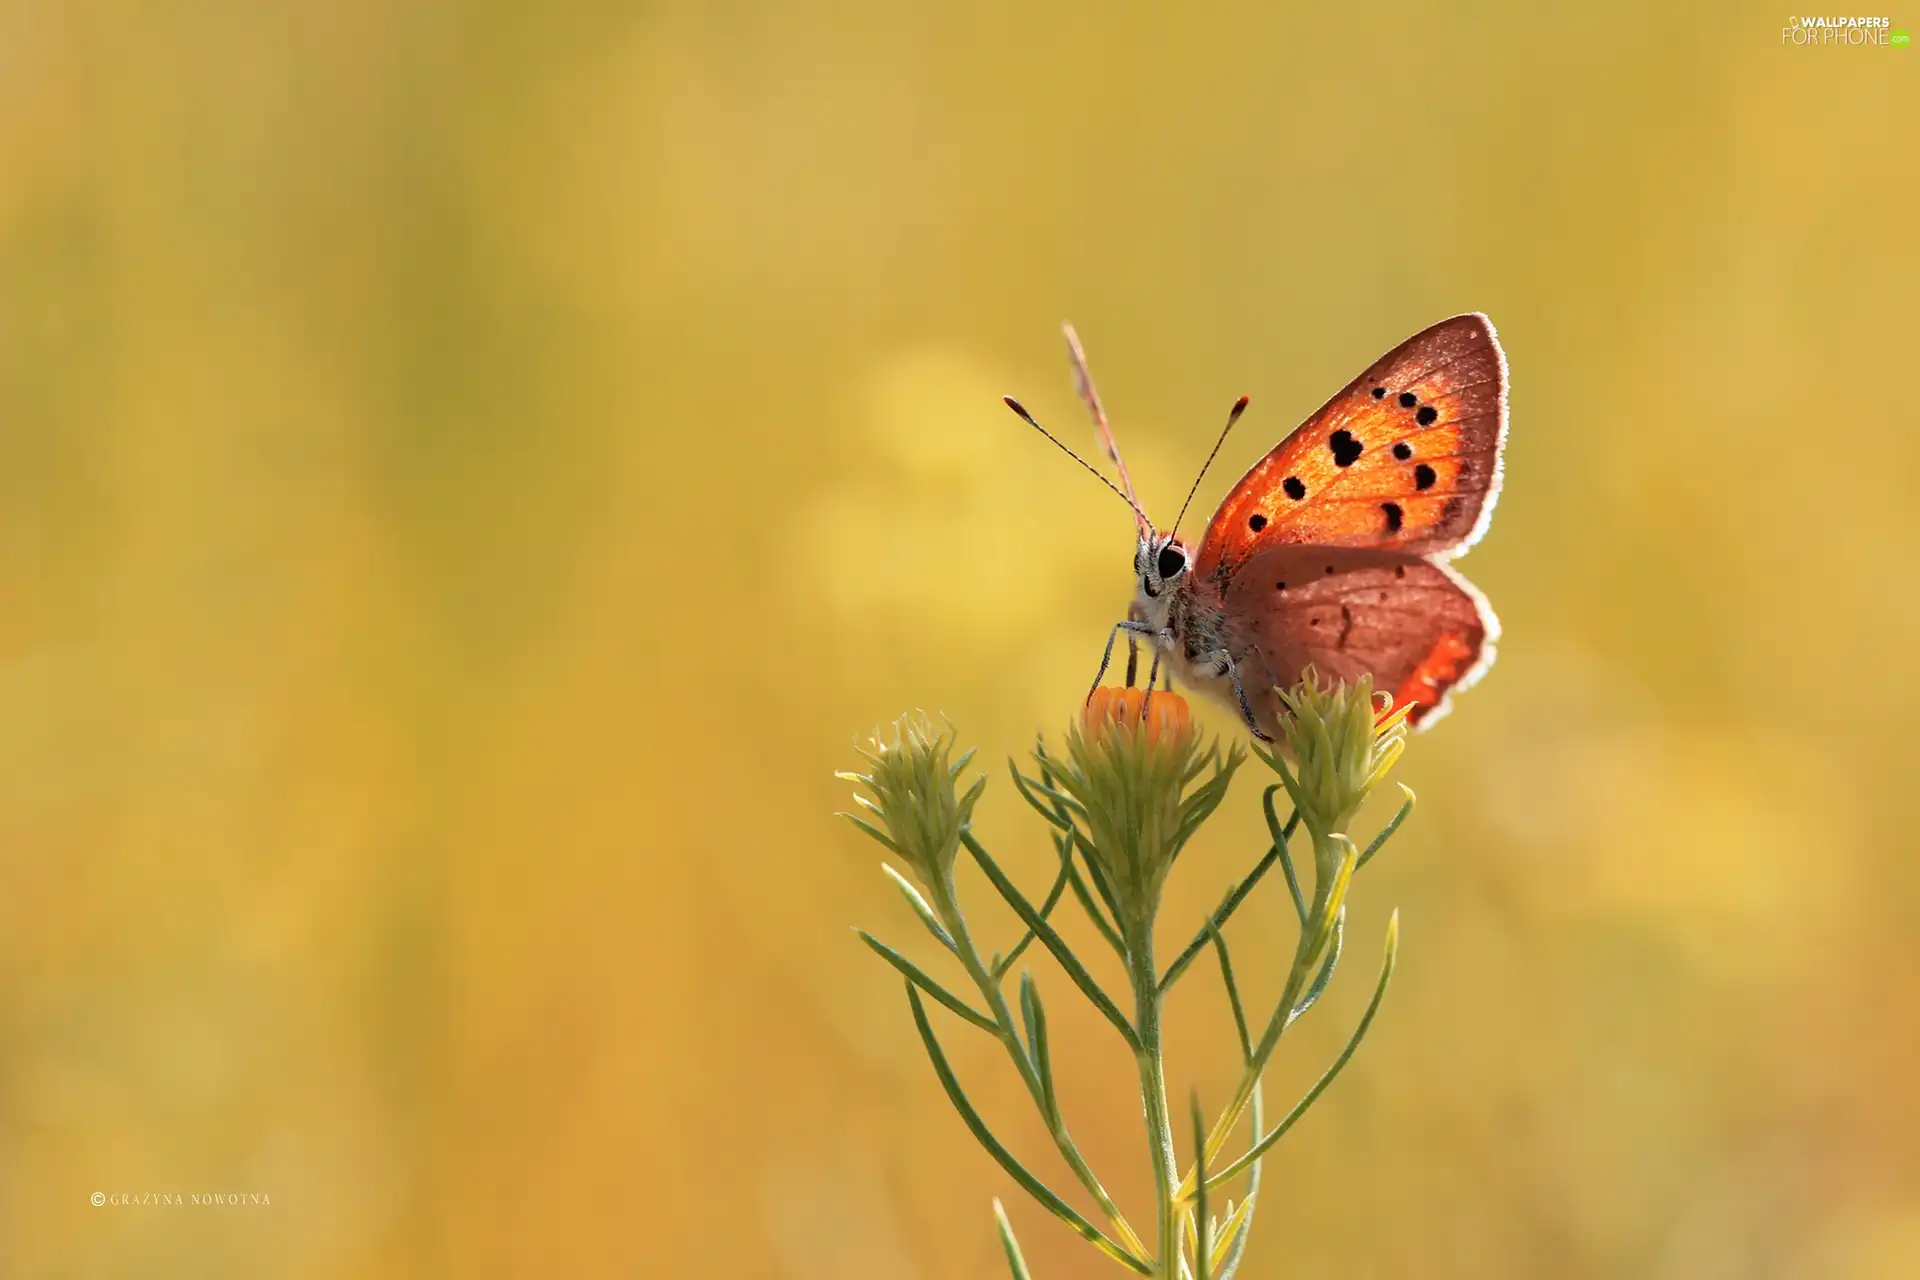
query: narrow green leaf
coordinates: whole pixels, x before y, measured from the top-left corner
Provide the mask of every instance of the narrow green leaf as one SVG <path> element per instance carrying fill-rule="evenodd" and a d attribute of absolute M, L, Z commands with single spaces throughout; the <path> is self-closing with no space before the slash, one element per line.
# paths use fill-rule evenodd
<path fill-rule="evenodd" d="M 857 933 L 867 945 L 904 975 L 910 982 L 924 990 L 939 1003 L 972 1024 L 997 1035 L 1000 1029 L 994 1020 L 978 1012 L 949 991 L 902 955 L 863 929 Z"/>
<path fill-rule="evenodd" d="M 970 814 L 987 787 L 988 778 L 982 775 L 973 784 L 962 797 L 959 804 L 959 812 L 963 814 Z M 973 752 L 969 751 L 966 757 L 970 759 Z"/>
<path fill-rule="evenodd" d="M 1125 1250 L 1082 1216 L 1030 1172 L 997 1140 L 966 1096 L 939 1044 L 915 984 L 908 982 L 907 990 L 916 1026 L 937 1075 L 952 1104 L 976 1139 L 1013 1179 L 1037 1201 L 1079 1234 L 1111 1257 L 1139 1274 L 1151 1276 L 1152 1268 L 1148 1263 Z"/>
<path fill-rule="evenodd" d="M 1020 987 L 1021 1008 L 1029 1058 L 1041 1083 L 1043 1112 L 1051 1124 L 1058 1125 L 1060 1118 L 1058 1104 L 1051 1068 L 1045 1012 L 1030 972 L 1023 970 Z"/>
<path fill-rule="evenodd" d="M 1263 802 L 1272 840 L 1269 850 L 1228 896 L 1226 900 L 1168 968 L 1160 983 L 1161 993 L 1165 994 L 1207 945 L 1209 928 L 1222 928 L 1276 862 L 1282 860 L 1299 915 L 1304 923 L 1306 909 L 1287 849 L 1288 843 L 1299 822 L 1298 810 L 1291 814 L 1283 827 L 1272 807 L 1272 798 L 1280 788 L 1276 783 L 1265 790 Z"/>
<path fill-rule="evenodd" d="M 1078 901 L 1103 938 L 1122 960 L 1126 959 L 1126 945 L 1093 897 L 1079 871 L 1070 865 L 1069 875 L 1072 888 Z"/>
<path fill-rule="evenodd" d="M 1118 902 L 1096 852 L 1090 841 L 1077 830 L 1074 833 L 1074 841 L 1088 880 L 1106 907 L 1110 918 L 1117 926 L 1119 915 Z"/>
<path fill-rule="evenodd" d="M 1398 784 L 1406 797 L 1404 802 L 1396 814 L 1359 857 L 1356 869 L 1363 867 L 1398 829 L 1412 811 L 1415 803 L 1415 792 L 1404 784 Z"/>
<path fill-rule="evenodd" d="M 1056 836 L 1055 845 L 1062 861 L 1061 870 L 1039 910 L 1042 918 L 1049 918 L 1063 893 L 1072 869 L 1070 840 Z M 992 977 L 998 982 L 1034 940 L 1036 935 L 1028 928 L 1021 938 L 1004 958 L 997 960 L 991 968 Z"/>
<path fill-rule="evenodd" d="M 1014 775 L 1017 785 L 1030 804 L 1034 807 L 1054 825 L 1064 827 L 1068 820 L 1066 814 L 1085 818 L 1086 810 L 1077 798 L 1044 782 L 1024 777 L 1015 768 Z M 1035 793 L 1054 802 L 1056 808 L 1050 809 L 1039 804 Z"/>
<path fill-rule="evenodd" d="M 1216 1187 L 1223 1186 L 1250 1165 L 1255 1164 L 1307 1111 L 1331 1084 L 1352 1057 L 1367 1033 L 1384 997 L 1393 971 L 1397 954 L 1399 917 L 1396 909 L 1390 920 L 1381 971 L 1370 1003 L 1344 1049 L 1292 1111 L 1268 1134 L 1260 1138 L 1246 1153 L 1208 1180 Z"/>
<path fill-rule="evenodd" d="M 1209 811 L 1218 804 L 1228 790 L 1240 764 L 1244 761 L 1244 756 L 1236 756 L 1228 761 L 1212 760 L 1215 771 L 1212 777 L 1188 795 L 1182 804 L 1182 824 L 1186 823 L 1191 814 L 1204 808 Z"/>
<path fill-rule="evenodd" d="M 882 862 L 882 869 L 902 894 L 927 928 L 946 949 L 957 954 L 957 946 L 928 903 L 915 886 L 889 864 Z"/>
<path fill-rule="evenodd" d="M 1026 779 L 1010 759 L 1009 764 L 1010 772 L 1017 789 L 1028 804 L 1050 824 L 1064 831 L 1071 829 L 1071 823 L 1061 811 L 1060 804 L 1068 799 L 1043 783 Z M 1043 804 L 1035 791 L 1041 791 L 1055 801 L 1054 805 Z"/>
<path fill-rule="evenodd" d="M 1290 1015 L 1290 1021 L 1296 1020 L 1317 1002 L 1328 986 L 1336 968 L 1342 951 L 1344 934 L 1344 905 L 1335 915 L 1329 948 L 1316 977 L 1305 994 Z"/>
<path fill-rule="evenodd" d="M 1031 1276 L 1003 1205 L 999 1198 L 994 1197 L 992 1203 L 1001 1240 L 1009 1264 L 1012 1280 L 1031 1280 Z"/>
<path fill-rule="evenodd" d="M 1304 930 L 1280 997 L 1255 1046 L 1239 1087 L 1209 1137 L 1209 1153 L 1217 1154 L 1251 1096 L 1285 1029 L 1291 1024 L 1293 1012 L 1308 981 L 1309 974 L 1325 950 L 1332 924 L 1350 882 L 1358 851 L 1351 840 L 1337 834 L 1331 838 L 1344 843 L 1345 853 L 1340 866 L 1332 877 L 1323 901 L 1317 892 L 1311 935 Z M 1191 1178 L 1181 1186 L 1181 1196 L 1190 1195 Z"/>
<path fill-rule="evenodd" d="M 1289 841 L 1300 820 L 1300 811 L 1297 805 L 1282 828 L 1272 801 L 1279 788 L 1270 785 L 1263 794 L 1263 811 L 1276 849 L 1284 864 L 1284 870 L 1300 922 L 1304 927 L 1308 914 L 1308 909 L 1289 851 Z"/>
<path fill-rule="evenodd" d="M 1305 808 L 1304 799 L 1300 789 L 1301 785 L 1287 766 L 1283 758 L 1276 752 L 1271 762 L 1274 766 L 1297 813 Z M 1319 732 L 1324 735 L 1326 729 L 1322 725 Z"/>
<path fill-rule="evenodd" d="M 1278 858 L 1277 847 L 1271 847 L 1242 881 L 1230 892 L 1222 906 L 1214 913 L 1166 971 L 1159 984 L 1162 995 L 1166 993 L 1207 945 L 1209 929 L 1222 927 L 1275 863 Z"/>
<path fill-rule="evenodd" d="M 1195 1280 L 1211 1280 L 1212 1272 L 1212 1224 L 1209 1215 L 1207 1170 L 1205 1165 L 1206 1125 L 1197 1091 L 1191 1097 L 1191 1110 L 1197 1165 L 1194 1215 L 1197 1237 L 1194 1248 L 1195 1263 L 1194 1268 Z"/>
<path fill-rule="evenodd" d="M 1058 789 L 1055 784 L 1060 771 L 1046 751 L 1044 734 L 1037 733 L 1033 753 L 1034 758 L 1039 767 L 1039 781 L 1042 786 L 1054 790 Z"/>
<path fill-rule="evenodd" d="M 1187 797 L 1180 809 L 1175 839 L 1176 845 L 1183 846 L 1218 807 L 1225 797 L 1232 777 L 1230 773 L 1223 772 L 1217 774 Z"/>
<path fill-rule="evenodd" d="M 1235 979 L 1225 939 L 1211 918 L 1208 923 L 1208 933 L 1216 949 L 1223 982 L 1230 1004 L 1243 1056 L 1243 1065 L 1251 1061 L 1252 1047 L 1249 1029 Z"/>
<path fill-rule="evenodd" d="M 1097 1010 L 1113 1024 L 1130 1048 L 1137 1053 L 1140 1048 L 1138 1036 L 1124 1015 L 1094 980 L 1071 949 L 1005 875 L 980 843 L 968 831 L 962 830 L 961 839 L 994 886 L 1039 938 L 1067 974 L 1080 988 Z"/>
<path fill-rule="evenodd" d="M 1250 1195 L 1236 1206 L 1232 1206 L 1226 1220 L 1220 1225 L 1209 1264 L 1218 1280 L 1229 1280 L 1231 1272 L 1227 1268 L 1237 1267 L 1237 1251 L 1235 1247 L 1240 1243 L 1240 1236 L 1250 1218 L 1254 1198 Z"/>
<path fill-rule="evenodd" d="M 1237 1233 L 1223 1236 L 1225 1255 L 1220 1261 L 1218 1269 L 1218 1280 L 1232 1280 L 1245 1254 L 1262 1179 L 1263 1163 L 1258 1159 L 1253 1164 L 1247 1192 L 1239 1206 L 1240 1227 Z M 1250 1103 L 1250 1129 L 1257 1136 L 1262 1130 L 1264 1121 L 1264 1102 L 1262 1086 L 1256 1083 Z"/>
<path fill-rule="evenodd" d="M 1317 901 L 1313 934 L 1303 937 L 1299 957 L 1310 965 L 1318 962 L 1328 946 L 1335 924 L 1339 916 L 1357 864 L 1358 850 L 1353 841 L 1344 834 L 1335 833 L 1328 837 L 1342 849 L 1341 859 L 1325 892 L 1324 901 Z"/>
<path fill-rule="evenodd" d="M 900 855 L 899 847 L 889 836 L 854 814 L 842 812 L 836 816 L 842 816 L 871 837 L 892 853 Z"/>
<path fill-rule="evenodd" d="M 1087 812 L 1076 800 L 1057 791 L 1051 784 L 1055 774 L 1044 752 L 1044 743 L 1036 743 L 1035 756 L 1041 767 L 1041 780 L 1037 783 L 1026 779 L 1014 769 L 1015 780 L 1030 804 L 1063 833 L 1055 839 L 1070 841 L 1070 847 L 1079 849 L 1086 863 L 1090 878 L 1107 906 L 1110 917 L 1104 917 L 1092 904 L 1087 888 L 1077 869 L 1066 868 L 1075 895 L 1109 944 L 1124 960 L 1125 948 L 1116 929 L 1108 923 L 1109 918 L 1117 919 L 1117 910 L 1112 893 L 1104 878 L 1090 845 L 1069 816 L 1069 812 L 1084 818 Z M 1029 787 L 1039 790 L 1055 801 L 1051 812 L 1029 791 Z M 1043 908 L 1042 915 L 1050 917 L 1050 913 Z"/>

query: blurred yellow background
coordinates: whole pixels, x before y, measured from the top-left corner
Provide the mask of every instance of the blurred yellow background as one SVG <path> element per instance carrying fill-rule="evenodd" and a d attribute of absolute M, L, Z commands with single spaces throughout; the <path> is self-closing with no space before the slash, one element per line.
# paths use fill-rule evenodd
<path fill-rule="evenodd" d="M 1403 910 L 1401 972 L 1362 1055 L 1274 1159 L 1245 1277 L 1904 1277 L 1920 1274 L 1920 910 L 1909 739 L 1920 637 L 1915 196 L 1920 53 L 1783 46 L 1771 6 L 1126 5 L 190 3 L 0 7 L 0 1275 L 23 1276 L 999 1277 L 988 1198 L 1006 1197 L 1039 1278 L 1108 1273 L 994 1169 L 946 1106 L 892 976 L 847 930 L 859 923 L 927 958 L 869 843 L 837 819 L 856 733 L 913 705 L 948 712 L 995 776 L 979 825 L 1023 884 L 1044 885 L 1051 852 L 1004 780 L 1004 760 L 1070 716 L 1131 588 L 1128 513 L 996 403 L 1011 392 L 1077 445 L 1091 441 L 1068 384 L 1057 324 L 1077 322 L 1149 508 L 1175 507 L 1234 395 L 1254 405 L 1200 493 L 1203 513 L 1268 445 L 1401 337 L 1458 310 L 1489 312 L 1513 366 L 1508 488 L 1488 538 L 1463 565 L 1505 621 L 1501 661 L 1400 766 L 1422 807 L 1360 884 L 1348 967 L 1279 1055 L 1276 1101 L 1312 1079 L 1363 1004 L 1388 910 Z M 1127 1204 L 1148 1191 L 1131 1064 L 1048 963 L 1034 966 L 1053 1003 L 1076 1133 Z M 1251 771 L 1173 880 L 1167 927 L 1182 937 L 1263 840 Z M 1235 1050 L 1208 973 L 1174 1011 L 1175 1097 L 1226 1090 Z M 1002 1056 L 955 1026 L 954 1061 L 1007 1139 L 1060 1180 Z M 1292 943 L 1284 899 L 1263 894 L 1233 926 L 1245 982 L 1266 997 Z M 90 1206 L 94 1193 L 266 1193 L 271 1207 Z"/>

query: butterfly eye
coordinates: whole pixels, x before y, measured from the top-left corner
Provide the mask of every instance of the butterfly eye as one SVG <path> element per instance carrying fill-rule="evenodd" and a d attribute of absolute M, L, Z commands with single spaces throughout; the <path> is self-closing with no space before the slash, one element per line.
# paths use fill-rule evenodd
<path fill-rule="evenodd" d="M 1159 576 L 1164 580 L 1172 579 L 1182 573 L 1186 566 L 1184 553 L 1178 548 L 1170 544 L 1161 549 L 1158 554 L 1157 565 Z"/>

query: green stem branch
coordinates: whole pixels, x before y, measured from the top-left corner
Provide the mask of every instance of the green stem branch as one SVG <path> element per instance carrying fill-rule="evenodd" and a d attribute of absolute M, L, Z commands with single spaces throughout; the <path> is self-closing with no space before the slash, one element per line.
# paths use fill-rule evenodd
<path fill-rule="evenodd" d="M 1144 1244 L 1078 1150 L 1057 1107 L 1050 1106 L 1045 1085 L 1015 1030 L 1016 1025 L 1006 998 L 988 965 L 981 960 L 957 901 L 956 887 L 950 881 L 934 887 L 934 907 L 956 944 L 956 953 L 985 1000 L 994 1022 L 994 1033 L 1002 1042 L 1048 1127 L 1049 1133 L 1065 1162 L 1105 1215 L 1124 1248 L 1144 1259 Z"/>
<path fill-rule="evenodd" d="M 1221 1113 L 1198 1156 L 1207 1163 L 1214 1162 L 1249 1103 L 1265 1067 L 1293 1015 L 1309 977 L 1331 941 L 1333 924 L 1339 913 L 1359 852 L 1350 839 L 1338 833 L 1316 840 L 1316 882 L 1314 896 L 1280 1000 L 1255 1048 L 1227 1108 Z M 1176 1191 L 1176 1203 L 1183 1204 L 1193 1196 L 1196 1179 L 1190 1172 Z"/>
<path fill-rule="evenodd" d="M 1150 924 L 1128 946 L 1135 1001 L 1135 1026 L 1139 1044 L 1136 1055 L 1149 1149 L 1155 1181 L 1158 1227 L 1157 1276 L 1169 1280 L 1179 1280 L 1181 1259 L 1180 1218 L 1175 1196 L 1180 1177 L 1173 1142 L 1170 1112 L 1166 1092 L 1161 1020 L 1161 989 L 1154 958 Z"/>

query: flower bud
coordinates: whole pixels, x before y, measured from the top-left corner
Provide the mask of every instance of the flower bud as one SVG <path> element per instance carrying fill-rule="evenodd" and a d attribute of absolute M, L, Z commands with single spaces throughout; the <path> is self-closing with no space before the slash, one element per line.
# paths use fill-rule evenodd
<path fill-rule="evenodd" d="M 1060 790 L 1072 799 L 1101 874 L 1117 905 L 1121 932 L 1131 944 L 1144 940 L 1158 907 L 1165 876 L 1185 843 L 1224 797 L 1228 781 L 1242 759 L 1236 748 L 1223 758 L 1216 745 L 1203 748 L 1185 699 L 1170 692 L 1103 688 L 1096 691 L 1066 736 L 1066 759 L 1046 758 L 1041 762 L 1056 776 Z M 1213 776 L 1195 786 L 1211 762 Z"/>
<path fill-rule="evenodd" d="M 1412 704 L 1393 709 L 1390 695 L 1374 693 L 1370 676 L 1364 675 L 1351 687 L 1340 681 L 1321 689 L 1310 665 L 1295 688 L 1277 691 L 1289 714 L 1281 718 L 1283 744 L 1295 767 L 1290 772 L 1278 750 L 1261 755 L 1280 775 L 1318 849 L 1334 834 L 1346 832 L 1372 787 L 1382 780 L 1403 751 L 1407 734 L 1406 718 Z"/>
<path fill-rule="evenodd" d="M 973 809 L 986 785 L 985 777 L 976 779 L 963 795 L 956 785 L 973 752 L 967 751 L 956 762 L 950 758 L 955 737 L 950 726 L 937 729 L 921 714 L 902 716 L 892 724 L 890 735 L 876 730 L 869 747 L 859 750 L 871 766 L 869 774 L 838 772 L 837 777 L 863 785 L 869 794 L 856 793 L 853 800 L 867 814 L 878 820 L 878 826 L 855 814 L 842 814 L 903 860 L 925 886 L 944 886 L 950 879 L 962 832 L 969 824 Z"/>

